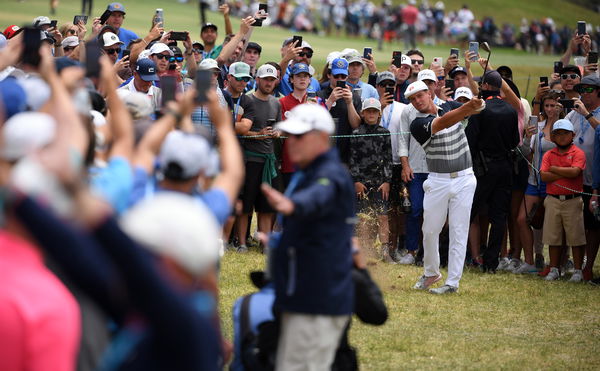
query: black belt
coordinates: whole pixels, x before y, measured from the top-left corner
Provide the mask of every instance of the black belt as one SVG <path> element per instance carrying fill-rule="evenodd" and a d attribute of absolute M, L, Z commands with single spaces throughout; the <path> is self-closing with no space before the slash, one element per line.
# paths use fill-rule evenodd
<path fill-rule="evenodd" d="M 560 195 L 558 195 L 548 194 L 548 196 L 551 196 L 562 201 L 573 199 L 579 197 L 581 197 L 581 194 Z"/>

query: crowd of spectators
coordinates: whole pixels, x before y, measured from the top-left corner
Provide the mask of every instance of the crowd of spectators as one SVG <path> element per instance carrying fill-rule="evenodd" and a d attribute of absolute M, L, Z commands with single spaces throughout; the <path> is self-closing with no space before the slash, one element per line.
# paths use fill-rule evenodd
<path fill-rule="evenodd" d="M 540 82 L 533 102 L 521 97 L 509 66 L 496 67 L 475 52 L 458 48 L 441 60 L 418 51 L 408 36 L 406 51 L 377 62 L 368 49 L 330 51 L 320 77 L 312 66 L 315 49 L 307 38 L 282 37 L 280 61 L 261 61 L 262 46 L 251 40 L 262 10 L 243 17 L 238 30 L 233 34 L 229 4 L 218 7 L 226 22 L 223 39 L 216 24 L 203 24 L 196 42 L 194 31 L 174 32 L 165 28 L 159 13 L 150 12 L 151 28 L 142 38 L 125 28 L 127 10 L 122 3 L 110 3 L 104 17 L 60 25 L 41 15 L 29 27 L 7 26 L 0 36 L 0 271 L 0 370 L 221 369 L 235 356 L 232 369 L 250 369 L 246 359 L 247 331 L 261 336 L 259 323 L 242 324 L 242 310 L 264 319 L 284 318 L 276 363 L 281 370 L 308 363 L 322 369 L 347 363 L 349 316 L 354 311 L 365 323 L 382 324 L 388 316 L 379 291 L 363 296 L 358 289 L 371 282 L 360 251 L 379 257 L 387 264 L 424 265 L 424 272 L 414 289 L 427 289 L 442 278 L 439 266 L 449 266 L 445 285 L 429 290 L 434 294 L 456 293 L 464 267 L 537 275 L 550 282 L 568 276 L 570 282 L 600 283 L 592 273 L 600 242 L 600 83 L 597 47 L 589 34 L 572 34 L 562 57 Z M 234 311 L 235 347 L 222 335 L 218 306 L 219 260 L 225 254 L 242 254 L 254 248 L 270 256 L 256 301 L 239 300 Z M 419 35 L 419 13 L 403 8 L 407 35 Z M 308 324 L 325 350 L 316 353 L 305 332 Z M 465 6 L 456 15 L 468 23 L 475 20 Z M 471 71 L 474 63 L 486 70 L 480 78 Z M 252 233 L 252 218 L 256 218 L 257 233 Z"/>

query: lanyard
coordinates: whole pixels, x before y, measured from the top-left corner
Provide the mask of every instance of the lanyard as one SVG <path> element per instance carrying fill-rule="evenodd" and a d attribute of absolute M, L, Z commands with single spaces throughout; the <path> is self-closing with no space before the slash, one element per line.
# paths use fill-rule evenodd
<path fill-rule="evenodd" d="M 382 126 L 387 129 L 388 129 L 389 126 L 391 121 L 391 117 L 394 109 L 394 102 L 392 102 L 390 106 L 391 106 L 388 113 L 387 118 L 386 120 L 382 120 Z"/>
<path fill-rule="evenodd" d="M 241 94 L 239 98 L 238 96 L 238 99 L 234 107 L 233 115 L 234 121 L 235 123 L 237 120 L 237 113 L 240 106 L 241 96 Z"/>

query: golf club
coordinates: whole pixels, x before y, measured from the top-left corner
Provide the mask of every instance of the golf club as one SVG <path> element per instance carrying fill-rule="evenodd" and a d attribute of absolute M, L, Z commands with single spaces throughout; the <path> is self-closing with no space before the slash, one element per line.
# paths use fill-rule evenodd
<path fill-rule="evenodd" d="M 485 81 L 485 76 L 488 66 L 489 60 L 491 56 L 491 50 L 489 45 L 488 42 L 484 42 L 480 43 L 480 48 L 488 53 L 483 73 L 481 80 L 481 87 Z M 478 94 L 478 98 L 480 99 L 482 95 L 481 88 L 480 89 Z"/>

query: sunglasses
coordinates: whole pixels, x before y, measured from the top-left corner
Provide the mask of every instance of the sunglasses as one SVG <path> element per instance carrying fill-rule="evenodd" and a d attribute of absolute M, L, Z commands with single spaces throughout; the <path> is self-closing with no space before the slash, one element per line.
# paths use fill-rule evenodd
<path fill-rule="evenodd" d="M 248 82 L 250 81 L 250 77 L 234 77 L 236 81 L 241 82 L 241 81 Z"/>
<path fill-rule="evenodd" d="M 160 60 L 165 59 L 170 59 L 171 57 L 167 55 L 161 54 L 154 54 L 155 57 Z"/>
<path fill-rule="evenodd" d="M 182 62 L 184 60 L 183 56 L 178 56 L 176 57 L 171 57 L 169 58 L 169 62 L 173 63 L 174 62 Z"/>
<path fill-rule="evenodd" d="M 395 87 L 395 85 L 397 84 L 389 82 L 391 83 L 385 83 L 379 84 L 379 86 L 384 88 L 391 87 Z"/>
<path fill-rule="evenodd" d="M 68 29 L 70 30 L 67 30 L 67 34 L 72 35 L 76 35 L 77 31 L 72 29 Z"/>
<path fill-rule="evenodd" d="M 75 49 L 75 47 L 71 47 L 67 46 L 68 47 L 63 47 L 63 51 L 70 51 Z"/>
<path fill-rule="evenodd" d="M 561 77 L 561 79 L 565 79 L 569 78 L 574 80 L 575 79 L 579 77 L 579 75 L 575 74 L 562 74 Z"/>
<path fill-rule="evenodd" d="M 313 52 L 300 52 L 299 55 L 300 57 L 304 57 L 306 56 L 308 58 L 312 58 L 313 54 Z"/>
<path fill-rule="evenodd" d="M 118 54 L 120 51 L 120 49 L 104 49 L 104 52 L 111 55 L 114 54 Z"/>
<path fill-rule="evenodd" d="M 413 64 L 417 64 L 422 65 L 424 64 L 424 60 L 416 60 L 412 59 L 411 62 Z"/>
<path fill-rule="evenodd" d="M 347 75 L 343 74 L 339 74 L 332 76 L 336 79 L 346 79 L 347 77 Z"/>
<path fill-rule="evenodd" d="M 194 49 L 193 47 L 192 52 L 197 53 L 202 53 L 203 49 L 195 48 Z"/>
<path fill-rule="evenodd" d="M 594 87 L 579 87 L 577 90 L 578 93 L 592 93 L 597 89 Z"/>

